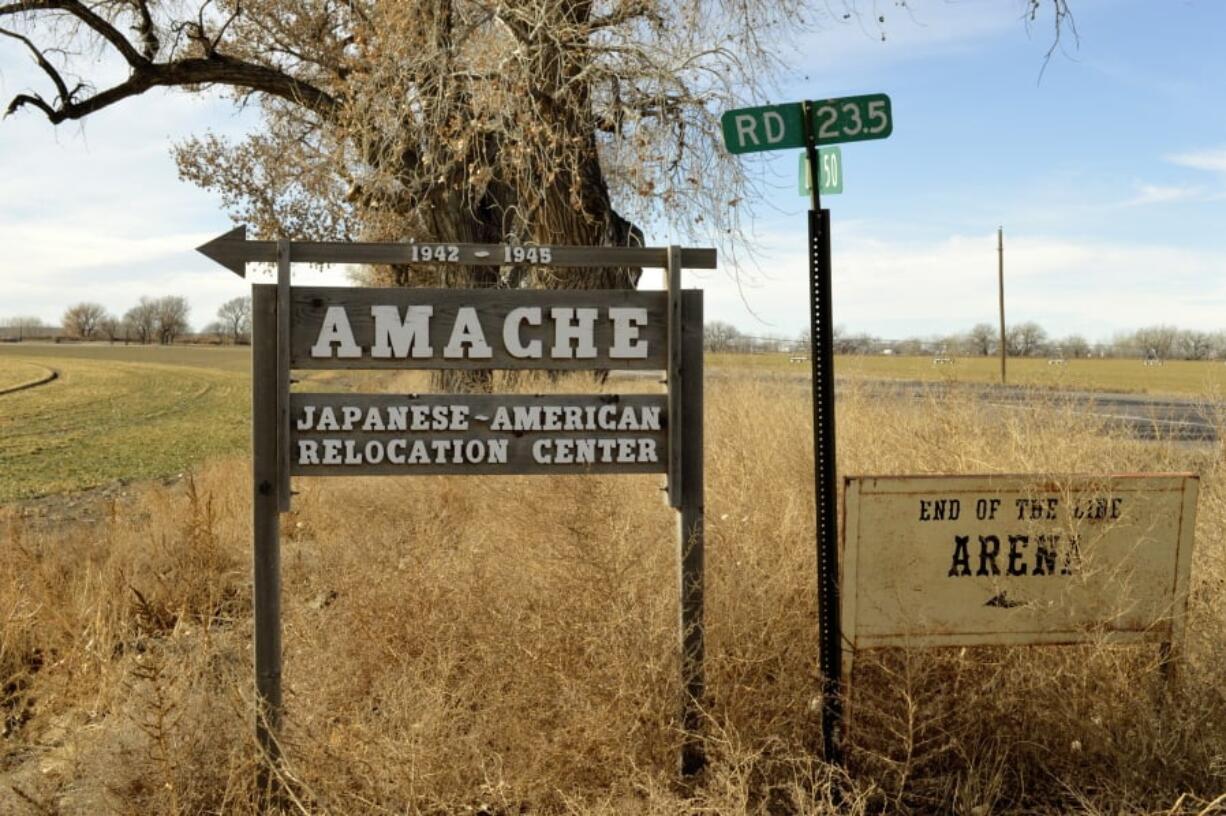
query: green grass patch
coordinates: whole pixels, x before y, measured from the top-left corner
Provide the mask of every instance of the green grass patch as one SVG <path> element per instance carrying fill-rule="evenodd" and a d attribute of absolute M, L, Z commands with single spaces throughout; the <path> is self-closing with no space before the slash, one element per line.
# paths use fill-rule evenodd
<path fill-rule="evenodd" d="M 149 349 L 76 347 L 55 355 L 43 349 L 21 360 L 7 348 L 0 358 L 0 370 L 19 370 L 19 365 L 52 367 L 61 373 L 58 379 L 41 387 L 0 396 L 0 503 L 99 486 L 115 480 L 147 479 L 177 473 L 210 456 L 245 451 L 249 438 L 249 376 L 235 364 L 240 355 L 204 349 L 171 349 L 160 358 L 178 360 L 173 364 L 146 361 L 158 356 Z M 220 364 L 211 368 L 202 363 L 210 359 Z M 120 354 L 129 354 L 127 362 L 114 358 Z"/>

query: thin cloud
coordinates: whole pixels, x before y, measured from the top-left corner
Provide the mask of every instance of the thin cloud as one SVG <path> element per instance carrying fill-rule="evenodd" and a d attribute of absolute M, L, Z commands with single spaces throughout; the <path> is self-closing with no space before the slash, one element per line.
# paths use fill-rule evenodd
<path fill-rule="evenodd" d="M 1226 173 L 1226 146 L 1221 147 L 1205 149 L 1168 155 L 1164 157 L 1166 161 L 1181 166 L 1211 172 Z"/>
<path fill-rule="evenodd" d="M 1169 186 L 1145 184 L 1138 185 L 1136 195 L 1122 202 L 1117 206 L 1124 207 L 1132 207 L 1172 203 L 1176 202 L 1201 199 L 1204 194 L 1204 188 L 1197 186 Z"/>

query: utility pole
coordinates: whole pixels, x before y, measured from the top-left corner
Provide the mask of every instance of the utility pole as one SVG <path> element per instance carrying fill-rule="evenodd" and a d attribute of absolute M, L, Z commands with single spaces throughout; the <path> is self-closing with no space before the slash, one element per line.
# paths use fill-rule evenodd
<path fill-rule="evenodd" d="M 1003 275 L 1003 227 L 998 227 L 998 282 L 999 304 L 1000 330 L 999 350 L 1000 354 L 1000 380 L 1002 385 L 1006 384 L 1006 359 L 1007 355 Z"/>

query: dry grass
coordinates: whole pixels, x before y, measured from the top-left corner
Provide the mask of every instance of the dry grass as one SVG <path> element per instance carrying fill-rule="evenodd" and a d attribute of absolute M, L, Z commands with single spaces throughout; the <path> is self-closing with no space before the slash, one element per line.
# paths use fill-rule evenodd
<path fill-rule="evenodd" d="M 677 615 L 675 522 L 651 477 L 459 478 L 304 480 L 283 539 L 286 708 L 286 813 L 710 813 L 957 812 L 1214 813 L 1226 784 L 1226 604 L 1226 494 L 1220 450 L 1106 437 L 1095 424 L 1061 408 L 993 414 L 969 404 L 880 403 L 853 392 L 839 403 L 842 473 L 1197 470 L 1202 483 L 1189 638 L 1179 684 L 1163 701 L 1153 650 L 1091 647 L 883 654 L 858 671 L 857 739 L 848 780 L 819 761 L 812 479 L 808 401 L 799 387 L 720 381 L 708 387 L 708 772 L 693 788 L 676 786 Z M 0 813 L 246 813 L 257 809 L 251 728 L 249 534 L 247 464 L 235 459 L 210 462 L 184 489 L 149 488 L 93 528 L 27 529 L 14 511 L 1 524 L 5 557 L 0 563 Z"/>
<path fill-rule="evenodd" d="M 50 374 L 49 368 L 28 361 L 8 360 L 0 358 L 0 393 L 23 387 L 41 380 Z"/>
<path fill-rule="evenodd" d="M 1141 359 L 1072 359 L 1061 365 L 1049 365 L 1045 357 L 1031 358 L 1010 358 L 1006 366 L 1009 384 L 1043 389 L 1109 391 L 1180 395 L 1193 398 L 1207 394 L 1221 395 L 1226 388 L 1226 367 L 1221 360 L 1197 361 L 1171 360 L 1160 366 L 1145 366 Z M 997 384 L 1000 376 L 999 358 L 958 356 L 952 365 L 933 365 L 933 356 L 837 355 L 835 359 L 835 375 L 851 379 L 888 379 Z M 720 354 L 707 354 L 708 365 L 714 368 L 750 369 L 756 372 L 808 376 L 809 364 L 792 363 L 788 354 Z"/>

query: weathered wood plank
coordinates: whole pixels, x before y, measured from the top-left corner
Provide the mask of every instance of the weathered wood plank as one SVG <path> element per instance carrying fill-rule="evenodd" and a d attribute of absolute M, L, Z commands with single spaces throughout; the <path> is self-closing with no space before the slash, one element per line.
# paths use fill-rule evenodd
<path fill-rule="evenodd" d="M 588 473 L 659 473 L 665 471 L 667 459 L 667 405 L 664 395 L 417 395 L 293 393 L 292 398 L 294 460 L 290 464 L 295 476 L 470 474 L 505 475 Z"/>
<path fill-rule="evenodd" d="M 465 405 L 474 413 L 490 414 L 500 407 L 555 405 L 565 407 L 598 407 L 606 405 L 637 408 L 658 408 L 661 412 L 661 422 L 667 427 L 667 398 L 662 394 L 426 394 L 405 393 L 355 394 L 332 392 L 296 392 L 291 395 L 291 409 L 296 417 L 307 404 L 334 408 L 350 405 L 362 408 L 383 407 L 404 404 L 414 404 L 428 406 Z"/>
<path fill-rule="evenodd" d="M 350 477 L 354 475 L 535 475 L 664 473 L 663 450 L 664 442 L 646 435 L 631 437 L 555 436 L 504 440 L 500 461 L 431 462 L 426 464 L 389 463 L 385 460 L 354 464 L 303 464 L 294 458 L 293 474 L 302 477 Z M 532 448 L 542 439 L 549 457 L 565 456 L 574 459 L 589 441 L 605 439 L 615 443 L 608 453 L 609 458 L 620 456 L 617 444 L 630 445 L 630 456 L 642 456 L 642 445 L 651 444 L 657 453 L 653 461 L 625 462 L 610 461 L 550 463 L 538 462 Z M 466 459 L 487 459 L 494 456 L 495 445 L 490 440 L 470 439 L 463 443 Z M 434 442 L 448 442 L 439 436 L 429 435 L 406 440 L 406 444 L 395 448 L 397 457 L 411 456 L 414 442 L 421 442 L 434 458 Z M 337 456 L 346 457 L 350 449 L 362 457 L 364 449 L 353 439 L 354 448 L 337 447 Z M 455 447 L 450 447 L 438 457 L 450 459 L 454 456 Z M 593 456 L 601 457 L 601 447 L 596 447 Z M 321 458 L 326 453 L 323 446 L 317 449 Z M 482 445 L 481 453 L 470 445 Z"/>
<path fill-rule="evenodd" d="M 681 465 L 682 448 L 680 435 L 685 416 L 683 407 L 684 389 L 681 373 L 682 365 L 682 303 L 680 247 L 671 245 L 668 249 L 668 265 L 664 272 L 664 281 L 667 298 L 668 320 L 666 381 L 667 385 L 670 416 L 678 418 L 670 428 L 669 460 L 667 489 L 670 506 L 676 509 L 681 508 L 683 477 Z"/>
<path fill-rule="evenodd" d="M 277 241 L 278 253 L 277 298 L 276 309 L 276 369 L 277 395 L 278 477 L 277 481 L 278 507 L 281 512 L 289 512 L 291 504 L 290 445 L 288 395 L 290 391 L 291 370 L 289 344 L 291 320 L 290 296 L 291 286 L 291 260 L 290 241 L 284 239 Z"/>
<path fill-rule="evenodd" d="M 255 671 L 257 695 L 256 731 L 259 743 L 272 761 L 280 755 L 277 741 L 282 712 L 279 515 L 277 482 L 278 478 L 278 413 L 276 341 L 276 289 L 271 286 L 257 286 L 253 288 L 252 325 L 253 585 Z"/>
<path fill-rule="evenodd" d="M 293 245 L 294 263 L 395 264 L 434 263 L 435 247 L 444 247 L 444 264 L 476 266 L 504 265 L 529 260 L 516 251 L 532 250 L 536 258 L 528 265 L 564 268 L 639 267 L 663 267 L 667 264 L 666 249 L 653 247 L 610 247 L 554 246 L 420 242 L 416 244 L 399 242 L 370 242 L 366 243 L 295 241 Z M 215 261 L 241 274 L 246 262 L 277 262 L 276 241 L 247 241 L 245 228 L 239 227 L 201 246 L 198 250 Z M 715 269 L 717 262 L 717 251 L 710 248 L 685 248 L 682 257 L 684 268 Z M 421 250 L 426 247 L 431 247 L 429 260 Z M 549 250 L 544 258 L 541 249 Z"/>
<path fill-rule="evenodd" d="M 680 386 L 684 392 L 682 402 L 686 415 L 673 425 L 680 430 L 682 492 L 679 519 L 680 558 L 680 612 L 683 686 L 682 721 L 686 736 L 681 755 L 682 775 L 689 776 L 701 771 L 706 761 L 701 738 L 703 701 L 705 692 L 705 626 L 704 622 L 705 544 L 704 537 L 705 511 L 703 415 L 703 304 L 701 291 L 688 291 L 683 294 L 681 344 L 682 348 Z"/>
<path fill-rule="evenodd" d="M 324 287 L 293 287 L 291 294 L 292 307 L 291 360 L 294 368 L 361 369 L 404 368 L 416 369 L 663 370 L 667 352 L 667 293 L 630 290 L 490 290 Z M 395 318 L 406 320 L 409 307 L 428 307 L 428 343 L 419 342 L 412 351 L 386 343 L 391 356 L 373 357 L 376 340 L 374 307 L 396 307 Z M 472 309 L 489 352 L 485 358 L 447 358 L 446 348 L 455 337 L 457 318 L 465 307 Z M 578 357 L 583 342 L 567 336 L 558 337 L 557 323 L 551 315 L 552 308 L 596 309 L 591 327 L 589 356 Z M 341 357 L 342 342 L 319 343 L 321 335 L 331 307 L 343 308 L 347 332 L 351 332 L 357 357 Z M 507 323 L 512 310 L 540 308 L 539 326 L 534 317 L 517 313 L 518 318 Z M 539 357 L 515 356 L 529 352 L 508 346 L 507 333 L 519 345 L 530 347 Z M 473 345 L 456 343 L 462 354 L 471 355 Z M 627 312 L 612 313 L 610 309 L 637 309 L 632 319 Z M 579 317 L 574 313 L 565 316 L 577 326 Z M 319 354 L 311 352 L 320 344 Z"/>

